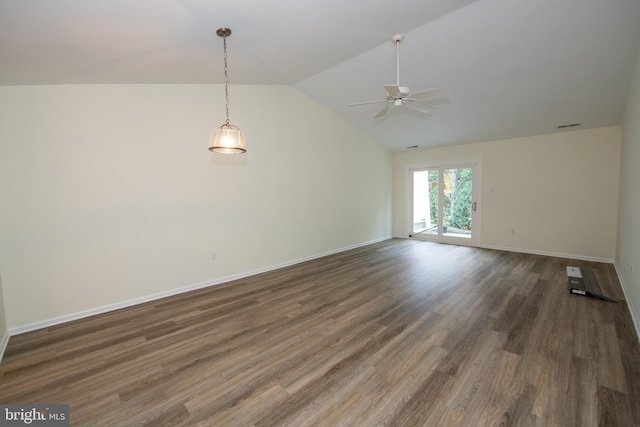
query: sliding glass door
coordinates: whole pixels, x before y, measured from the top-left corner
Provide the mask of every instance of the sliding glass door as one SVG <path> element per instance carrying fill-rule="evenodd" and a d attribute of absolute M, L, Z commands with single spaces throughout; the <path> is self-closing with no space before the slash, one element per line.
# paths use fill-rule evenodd
<path fill-rule="evenodd" d="M 456 244 L 477 245 L 477 233 L 479 217 L 478 212 L 478 167 L 474 164 L 466 165 L 446 165 L 415 169 L 410 170 L 412 193 L 411 207 L 410 236 L 418 238 Z"/>

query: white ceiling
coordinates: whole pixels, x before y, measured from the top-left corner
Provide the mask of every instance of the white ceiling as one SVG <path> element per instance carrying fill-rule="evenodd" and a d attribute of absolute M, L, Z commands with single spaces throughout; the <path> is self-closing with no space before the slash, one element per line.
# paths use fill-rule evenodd
<path fill-rule="evenodd" d="M 215 33 L 218 27 L 230 27 L 234 32 L 228 40 L 230 84 L 293 85 L 394 151 L 411 146 L 430 147 L 558 132 L 557 125 L 579 122 L 581 129 L 621 124 L 633 66 L 640 43 L 640 0 L 216 0 L 0 0 L 0 85 L 107 83 L 223 83 L 222 41 Z M 346 104 L 385 98 L 384 84 L 395 84 L 395 48 L 390 36 L 403 32 L 406 37 L 400 48 L 400 83 L 416 91 L 447 85 L 450 96 L 434 101 L 435 110 L 427 116 L 403 109 L 382 119 L 372 119 L 383 104 L 350 107 Z"/>

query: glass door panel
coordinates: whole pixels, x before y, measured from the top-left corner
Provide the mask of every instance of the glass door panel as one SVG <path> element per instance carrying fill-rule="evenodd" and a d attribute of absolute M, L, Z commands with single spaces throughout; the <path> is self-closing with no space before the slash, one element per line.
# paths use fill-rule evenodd
<path fill-rule="evenodd" d="M 413 207 L 412 234 L 419 234 L 424 233 L 437 234 L 438 220 L 439 216 L 438 205 L 439 181 L 437 168 L 430 170 L 419 170 L 413 172 Z"/>
<path fill-rule="evenodd" d="M 473 191 L 473 168 L 452 168 L 450 169 L 442 169 L 442 174 L 444 186 L 443 203 L 443 227 L 442 231 L 443 235 L 450 237 L 471 238 L 472 225 Z"/>
<path fill-rule="evenodd" d="M 456 243 L 473 245 L 477 243 L 474 234 L 477 202 L 477 178 L 474 172 L 477 166 L 472 165 L 460 167 L 446 166 L 411 170 L 412 198 L 411 212 L 410 237 L 425 239 L 449 243 Z"/>

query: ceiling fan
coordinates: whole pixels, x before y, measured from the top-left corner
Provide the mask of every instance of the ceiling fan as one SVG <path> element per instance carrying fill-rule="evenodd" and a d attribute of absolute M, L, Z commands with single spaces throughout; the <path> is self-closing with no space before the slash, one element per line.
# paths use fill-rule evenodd
<path fill-rule="evenodd" d="M 399 77 L 399 45 L 404 39 L 404 34 L 394 34 L 391 39 L 396 46 L 396 85 L 384 85 L 387 95 L 386 99 L 349 104 L 349 106 L 355 106 L 379 103 L 388 103 L 374 118 L 380 118 L 384 116 L 396 107 L 406 106 L 422 113 L 428 113 L 433 110 L 432 106 L 426 105 L 416 101 L 428 98 L 438 97 L 448 93 L 448 88 L 444 87 L 413 93 L 410 93 L 410 89 L 404 86 L 400 86 Z"/>

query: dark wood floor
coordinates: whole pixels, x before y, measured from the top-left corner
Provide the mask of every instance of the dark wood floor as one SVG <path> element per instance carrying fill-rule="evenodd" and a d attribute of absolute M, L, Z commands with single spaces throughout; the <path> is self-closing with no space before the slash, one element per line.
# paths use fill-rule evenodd
<path fill-rule="evenodd" d="M 568 264 L 594 270 L 608 296 L 624 299 L 612 265 L 415 241 L 394 239 L 272 272 L 11 338 L 0 371 L 0 403 L 70 403 L 72 426 L 378 426 L 640 426 L 640 346 L 625 302 L 618 304 L 568 294 L 565 268 Z"/>

